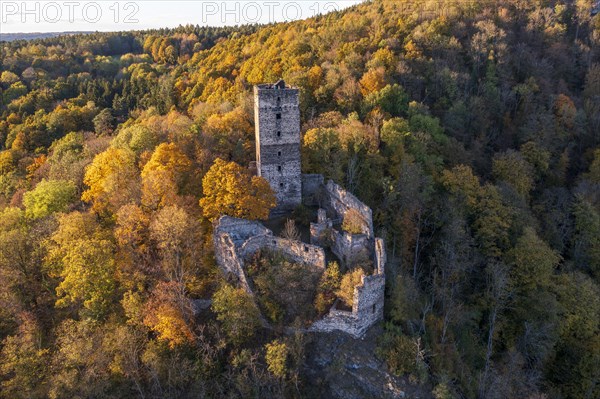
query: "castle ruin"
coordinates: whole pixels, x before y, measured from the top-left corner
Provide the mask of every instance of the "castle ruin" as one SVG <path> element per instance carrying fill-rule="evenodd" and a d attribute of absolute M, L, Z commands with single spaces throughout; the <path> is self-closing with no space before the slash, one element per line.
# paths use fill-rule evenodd
<path fill-rule="evenodd" d="M 267 180 L 276 194 L 278 204 L 271 215 L 285 214 L 301 204 L 318 209 L 316 220 L 310 224 L 310 243 L 293 240 L 274 236 L 272 231 L 259 222 L 223 216 L 215 224 L 213 234 L 217 264 L 227 276 L 253 295 L 252 285 L 244 267 L 259 250 L 276 251 L 292 262 L 322 269 L 326 267 L 326 247 L 337 257 L 341 266 L 348 270 L 369 263 L 373 269 L 363 275 L 361 281 L 354 289 L 352 310 L 340 308 L 337 301 L 325 316 L 312 323 L 308 330 L 324 332 L 343 331 L 357 338 L 362 337 L 369 327 L 383 319 L 386 253 L 383 239 L 374 236 L 372 210 L 350 193 L 332 181 L 325 182 L 322 175 L 301 173 L 300 154 L 301 141 L 298 89 L 287 87 L 281 79 L 278 83 L 255 86 L 254 91 L 255 104 L 256 154 L 257 174 Z M 351 234 L 340 227 L 348 211 L 361 221 L 362 228 L 360 234 Z"/>

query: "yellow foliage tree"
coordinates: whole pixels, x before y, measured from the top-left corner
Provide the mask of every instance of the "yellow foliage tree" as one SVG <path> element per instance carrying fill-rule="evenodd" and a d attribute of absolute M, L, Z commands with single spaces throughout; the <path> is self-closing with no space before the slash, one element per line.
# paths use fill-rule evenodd
<path fill-rule="evenodd" d="M 351 234 L 361 234 L 365 233 L 366 226 L 359 212 L 355 209 L 350 209 L 343 217 L 342 229 L 347 232 Z"/>
<path fill-rule="evenodd" d="M 139 179 L 138 170 L 135 164 L 135 154 L 129 150 L 114 148 L 110 148 L 95 157 L 93 161 L 86 170 L 84 182 L 89 188 L 82 195 L 82 200 L 86 202 L 91 202 L 93 210 L 99 213 L 106 211 L 114 212 L 124 205 L 139 197 Z"/>
<path fill-rule="evenodd" d="M 191 166 L 191 160 L 173 143 L 161 143 L 154 151 L 151 157 L 144 167 L 141 173 L 142 181 L 142 201 L 145 206 L 154 209 L 165 206 L 175 204 L 179 193 L 185 185 L 186 181 L 190 174 Z"/>
<path fill-rule="evenodd" d="M 0 175 L 4 175 L 16 169 L 16 158 L 13 151 L 7 150 L 0 152 Z"/>
<path fill-rule="evenodd" d="M 0 352 L 0 375 L 2 379 L 0 386 L 0 395 L 4 398 L 44 397 L 43 382 L 44 373 L 48 363 L 50 351 L 49 349 L 42 349 L 40 339 L 42 334 L 39 324 L 33 315 L 28 312 L 23 312 L 19 315 L 20 326 L 14 335 L 4 338 Z"/>
<path fill-rule="evenodd" d="M 492 161 L 492 171 L 494 176 L 497 180 L 506 182 L 514 188 L 518 193 L 527 198 L 534 185 L 534 181 L 533 168 L 524 158 L 519 152 L 512 151 L 508 151 L 503 153 L 495 155 Z"/>
<path fill-rule="evenodd" d="M 143 178 L 153 171 L 160 170 L 167 170 L 179 179 L 183 178 L 188 173 L 191 166 L 191 162 L 187 156 L 173 143 L 162 143 L 155 149 L 150 159 L 143 168 L 141 175 Z"/>
<path fill-rule="evenodd" d="M 346 306 L 352 307 L 354 299 L 354 288 L 361 283 L 362 276 L 364 275 L 364 271 L 360 268 L 356 268 L 343 276 L 339 290 L 337 292 L 338 296 Z"/>
<path fill-rule="evenodd" d="M 93 214 L 87 213 L 75 212 L 59 216 L 59 227 L 47 243 L 48 253 L 46 259 L 45 266 L 50 276 L 60 280 L 56 290 L 57 296 L 56 307 L 62 307 L 74 305 L 80 307 L 84 316 L 99 319 L 103 317 L 110 308 L 116 286 L 113 252 L 113 245 L 108 238 L 108 234 L 100 228 Z"/>
<path fill-rule="evenodd" d="M 141 207 L 135 204 L 129 204 L 120 208 L 115 215 L 116 219 L 116 225 L 114 229 L 114 235 L 117 245 L 117 255 L 115 256 L 117 276 L 122 287 L 133 289 L 137 286 L 145 281 L 149 273 L 155 270 L 156 264 L 151 255 L 149 232 L 150 216 L 145 213 Z"/>
<path fill-rule="evenodd" d="M 441 179 L 444 186 L 450 193 L 461 196 L 469 207 L 475 207 L 481 192 L 481 188 L 479 180 L 470 167 L 465 165 L 457 165 L 451 170 L 444 170 Z"/>
<path fill-rule="evenodd" d="M 261 177 L 253 176 L 245 169 L 234 162 L 227 162 L 218 158 L 203 179 L 203 186 L 204 196 L 200 201 L 200 205 L 203 209 L 203 213 L 206 218 L 212 221 L 222 215 L 226 215 L 254 220 L 268 218 L 270 210 L 276 205 L 276 198 L 268 182 Z"/>
<path fill-rule="evenodd" d="M 233 160 L 242 163 L 250 161 L 250 157 L 254 150 L 251 140 L 254 132 L 251 122 L 251 118 L 242 107 L 238 107 L 225 114 L 215 113 L 207 117 L 206 121 L 203 126 L 205 144 L 216 156 L 225 158 L 231 156 Z"/>
<path fill-rule="evenodd" d="M 276 377 L 280 378 L 284 378 L 287 373 L 287 367 L 286 367 L 288 352 L 288 348 L 286 344 L 277 340 L 275 340 L 265 345 L 266 352 L 266 356 L 265 356 L 269 371 Z"/>
<path fill-rule="evenodd" d="M 335 293 L 340 287 L 341 279 L 341 275 L 338 263 L 334 261 L 329 263 L 326 269 L 320 278 L 317 295 L 315 299 L 315 308 L 319 314 L 321 314 L 327 311 L 335 301 Z"/>

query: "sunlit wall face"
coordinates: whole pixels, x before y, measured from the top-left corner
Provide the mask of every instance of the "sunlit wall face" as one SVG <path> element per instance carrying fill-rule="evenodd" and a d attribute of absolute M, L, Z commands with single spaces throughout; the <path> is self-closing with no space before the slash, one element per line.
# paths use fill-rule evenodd
<path fill-rule="evenodd" d="M 281 0 L 277 1 L 265 0 L 221 0 L 217 1 L 203 0 L 147 0 L 125 1 L 103 0 L 90 1 L 84 0 L 77 1 L 69 0 L 45 1 L 0 0 L 0 33 L 33 32 L 94 31 L 139 30 L 153 28 L 173 27 L 189 24 L 205 26 L 231 26 L 258 23 L 262 24 L 303 19 L 341 9 L 360 3 L 360 0 L 340 0 L 336 1 L 322 0 Z"/>

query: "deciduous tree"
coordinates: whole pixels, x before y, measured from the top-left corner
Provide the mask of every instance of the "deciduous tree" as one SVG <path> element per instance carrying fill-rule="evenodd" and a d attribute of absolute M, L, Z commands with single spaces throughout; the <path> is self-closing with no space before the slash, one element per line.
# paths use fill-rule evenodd
<path fill-rule="evenodd" d="M 260 313 L 252 297 L 242 288 L 234 288 L 229 285 L 225 284 L 213 295 L 213 300 L 212 309 L 217 315 L 217 320 L 222 324 L 223 328 L 233 344 L 238 345 L 246 341 L 252 337 L 260 326 Z"/>
<path fill-rule="evenodd" d="M 264 219 L 268 218 L 270 210 L 277 204 L 273 191 L 265 179 L 255 176 L 251 176 L 249 172 L 234 162 L 226 162 L 218 158 L 203 179 L 203 188 L 204 196 L 200 201 L 204 216 L 211 221 L 216 219 L 221 215 L 226 215 L 249 219 Z"/>
<path fill-rule="evenodd" d="M 89 187 L 82 195 L 82 200 L 92 204 L 92 209 L 99 213 L 108 212 L 112 213 L 117 211 L 120 207 L 139 198 L 139 173 L 135 163 L 135 156 L 131 151 L 124 149 L 111 148 L 97 155 L 85 171 L 84 183 Z"/>
<path fill-rule="evenodd" d="M 141 172 L 142 182 L 142 203 L 151 209 L 154 209 L 168 205 L 174 205 L 177 201 L 178 195 L 182 193 L 191 175 L 191 162 L 187 156 L 173 143 L 161 143 L 154 151 L 150 159 L 146 164 Z"/>
<path fill-rule="evenodd" d="M 495 178 L 500 181 L 503 181 L 509 184 L 522 196 L 527 197 L 532 189 L 534 184 L 532 166 L 522 157 L 520 153 L 512 151 L 508 151 L 508 152 L 495 156 L 493 160 L 493 173 Z"/>
<path fill-rule="evenodd" d="M 185 291 L 179 282 L 161 282 L 155 288 L 150 299 L 146 304 L 144 322 L 145 325 L 157 333 L 159 339 L 167 342 L 171 348 L 187 343 L 192 343 L 195 337 L 191 327 L 193 314 L 191 306 L 191 301 L 185 295 Z"/>
<path fill-rule="evenodd" d="M 52 236 L 48 244 L 49 253 L 47 259 L 47 267 L 50 274 L 60 280 L 56 290 L 58 298 L 55 306 L 62 307 L 74 305 L 82 310 L 82 315 L 95 319 L 100 319 L 105 316 L 112 303 L 115 288 L 114 271 L 113 246 L 91 215 L 75 212 L 59 217 L 59 228 Z"/>
<path fill-rule="evenodd" d="M 43 180 L 36 185 L 35 189 L 24 194 L 23 200 L 26 210 L 26 216 L 35 219 L 42 218 L 56 212 L 62 212 L 66 210 L 68 206 L 76 199 L 76 187 L 71 181 L 51 180 Z"/>
<path fill-rule="evenodd" d="M 352 308 L 354 301 L 354 290 L 356 286 L 361 284 L 362 280 L 362 276 L 366 273 L 360 268 L 357 268 L 346 273 L 342 278 L 339 290 L 337 292 L 338 297 L 342 300 L 345 305 Z"/>
<path fill-rule="evenodd" d="M 265 357 L 267 364 L 268 370 L 276 377 L 282 379 L 286 377 L 288 371 L 286 363 L 287 365 L 288 350 L 287 345 L 283 342 L 276 340 L 265 345 L 266 352 Z"/>

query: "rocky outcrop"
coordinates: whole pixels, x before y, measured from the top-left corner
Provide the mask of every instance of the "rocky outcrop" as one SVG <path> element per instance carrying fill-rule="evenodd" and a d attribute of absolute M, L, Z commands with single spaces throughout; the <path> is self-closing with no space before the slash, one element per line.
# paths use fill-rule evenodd
<path fill-rule="evenodd" d="M 408 379 L 395 376 L 388 372 L 385 362 L 376 356 L 377 338 L 382 334 L 381 327 L 373 327 L 360 339 L 353 338 L 346 334 L 338 332 L 311 334 L 307 336 L 308 342 L 306 349 L 306 360 L 303 370 L 303 376 L 309 387 L 306 396 L 339 399 L 361 399 L 380 398 L 399 399 L 403 398 L 420 399 L 433 399 L 430 386 L 419 384 L 411 384 Z"/>

